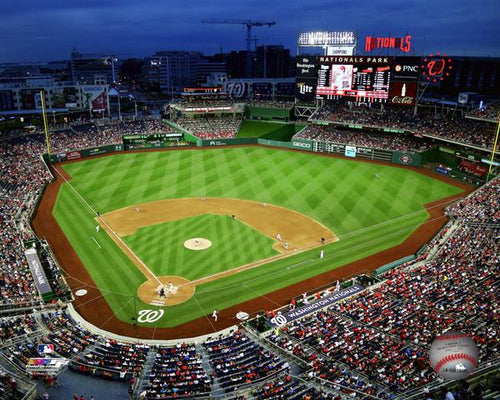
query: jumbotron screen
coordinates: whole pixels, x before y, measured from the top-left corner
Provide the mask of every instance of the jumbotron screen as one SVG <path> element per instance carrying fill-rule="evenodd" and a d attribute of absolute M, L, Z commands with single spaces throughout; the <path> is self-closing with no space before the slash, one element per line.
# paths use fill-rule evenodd
<path fill-rule="evenodd" d="M 325 99 L 336 99 L 343 96 L 354 97 L 357 101 L 380 102 L 386 102 L 389 98 L 391 74 L 392 57 L 343 56 L 320 56 L 318 61 L 318 77 L 316 91 L 316 96 Z"/>

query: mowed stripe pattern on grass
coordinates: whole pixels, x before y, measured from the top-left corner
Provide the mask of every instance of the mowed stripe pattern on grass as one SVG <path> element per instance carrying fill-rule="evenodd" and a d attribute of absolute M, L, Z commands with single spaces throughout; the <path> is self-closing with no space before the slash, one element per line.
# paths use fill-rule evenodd
<path fill-rule="evenodd" d="M 72 184 L 94 209 L 103 213 L 134 204 L 161 199 L 204 196 L 211 197 L 229 197 L 260 201 L 296 210 L 321 222 L 339 236 L 339 241 L 327 247 L 325 260 L 311 262 L 317 255 L 317 250 L 308 252 L 204 285 L 197 289 L 196 299 L 168 309 L 169 317 L 159 322 L 158 326 L 173 326 L 210 312 L 215 307 L 222 309 L 302 280 L 399 244 L 428 217 L 422 204 L 459 193 L 460 189 L 406 169 L 392 167 L 302 153 L 254 147 L 121 154 L 63 165 L 65 169 L 73 177 Z M 99 251 L 89 236 L 95 236 L 95 218 L 71 190 L 65 184 L 59 195 L 54 215 L 98 286 L 102 288 L 106 298 L 119 318 L 128 322 L 134 314 L 133 305 L 124 306 L 126 294 L 133 295 L 145 278 L 102 230 L 96 237 L 103 248 Z M 290 265 L 304 263 L 305 267 L 287 269 Z M 212 273 L 216 272 L 217 265 L 212 263 Z M 152 308 L 138 302 L 138 307 Z M 112 295 L 113 291 L 124 295 Z"/>
<path fill-rule="evenodd" d="M 124 154 L 65 165 L 65 169 L 73 176 L 72 184 L 96 209 L 103 213 L 136 203 L 161 199 L 202 196 L 239 198 L 267 202 L 299 211 L 323 223 L 340 235 L 421 209 L 423 203 L 458 193 L 459 189 L 415 172 L 398 168 L 298 153 L 251 147 L 232 149 L 216 149 L 208 151 L 179 151 Z M 374 178 L 379 172 L 381 179 Z"/>
<path fill-rule="evenodd" d="M 180 220 L 163 223 L 139 229 L 135 234 L 123 238 L 126 243 L 148 266 L 156 276 L 162 276 L 171 275 L 182 276 L 190 280 L 195 280 L 278 254 L 272 247 L 274 241 L 247 225 L 228 216 L 222 216 L 206 214 Z M 209 249 L 199 251 L 186 249 L 183 244 L 185 240 L 191 238 L 207 238 L 213 243 Z"/>

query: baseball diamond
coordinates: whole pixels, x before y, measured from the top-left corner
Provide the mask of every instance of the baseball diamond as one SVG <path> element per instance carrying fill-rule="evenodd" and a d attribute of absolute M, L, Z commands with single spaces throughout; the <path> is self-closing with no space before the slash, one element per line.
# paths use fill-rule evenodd
<path fill-rule="evenodd" d="M 75 301 L 76 309 L 89 320 L 107 329 L 123 333 L 139 311 L 166 307 L 164 315 L 153 323 L 137 321 L 142 335 L 159 338 L 182 334 L 184 328 L 215 308 L 231 314 L 232 307 L 239 307 L 239 311 L 255 312 L 262 308 L 254 300 L 301 282 L 314 282 L 315 277 L 331 274 L 338 268 L 398 246 L 409 239 L 419 226 L 434 223 L 429 214 L 441 225 L 440 212 L 454 197 L 463 193 L 462 187 L 435 179 L 414 169 L 271 148 L 249 146 L 235 148 L 169 151 L 119 154 L 63 164 L 57 169 L 66 182 L 53 184 L 58 197 L 53 207 L 53 216 L 61 230 L 60 235 L 46 235 L 63 265 L 65 255 L 58 251 L 59 241 L 49 237 L 66 238 L 86 270 L 73 271 L 75 289 L 88 288 L 89 294 Z M 213 245 L 202 251 L 189 250 L 182 245 L 190 238 L 207 238 Z M 105 300 L 110 315 L 104 320 L 89 308 L 87 301 Z M 35 216 L 34 224 L 39 230 L 48 229 L 50 218 L 42 222 Z M 235 321 L 234 313 L 220 320 L 228 326 Z M 364 270 L 374 269 L 381 264 L 362 263 Z M 95 233 L 96 217 L 103 229 Z M 171 283 L 176 291 L 164 290 Z M 324 258 L 319 258 L 319 249 L 323 250 Z"/>

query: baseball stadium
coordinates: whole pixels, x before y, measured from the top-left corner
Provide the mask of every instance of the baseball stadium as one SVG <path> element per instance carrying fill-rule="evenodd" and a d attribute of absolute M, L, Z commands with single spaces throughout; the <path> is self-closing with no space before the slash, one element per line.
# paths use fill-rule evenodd
<path fill-rule="evenodd" d="M 499 246 L 500 190 L 498 145 L 500 104 L 492 95 L 481 100 L 446 102 L 430 93 L 447 89 L 447 66 L 461 61 L 446 56 L 312 55 L 297 54 L 294 79 L 230 79 L 181 89 L 153 115 L 120 112 L 113 118 L 113 95 L 121 108 L 119 89 L 91 87 L 84 110 L 53 112 L 54 91 L 40 89 L 40 123 L 17 131 L 9 121 L 0 121 L 2 238 L 0 276 L 1 303 L 0 392 L 1 399 L 84 399 L 273 399 L 440 399 L 449 392 L 462 393 L 461 399 L 499 399 Z M 318 46 L 306 33 L 299 35 L 298 47 Z M 459 345 L 468 340 L 459 352 L 433 343 Z M 335 48 L 336 32 L 332 33 L 323 45 Z"/>

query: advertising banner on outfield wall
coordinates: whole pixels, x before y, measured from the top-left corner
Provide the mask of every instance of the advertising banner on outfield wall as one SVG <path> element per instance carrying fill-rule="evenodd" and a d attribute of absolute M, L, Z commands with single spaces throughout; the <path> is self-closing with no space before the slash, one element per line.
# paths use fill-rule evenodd
<path fill-rule="evenodd" d="M 328 296 L 312 302 L 308 304 L 284 313 L 278 313 L 275 317 L 268 319 L 268 323 L 272 328 L 283 326 L 290 322 L 307 316 L 308 315 L 342 300 L 348 297 L 364 290 L 362 286 L 356 284 L 352 286 L 337 292 L 335 292 Z"/>
<path fill-rule="evenodd" d="M 396 164 L 400 164 L 420 167 L 422 164 L 422 158 L 420 154 L 409 153 L 405 152 L 400 152 L 397 151 L 393 152 L 391 161 Z"/>
<path fill-rule="evenodd" d="M 304 150 L 312 151 L 313 149 L 313 142 L 308 140 L 302 139 L 294 139 L 291 143 L 293 148 Z"/>
<path fill-rule="evenodd" d="M 52 154 L 51 157 L 51 162 L 55 163 L 64 161 L 68 160 L 72 160 L 81 158 L 86 157 L 109 153 L 124 150 L 123 144 L 115 144 L 113 145 L 108 145 L 87 149 L 76 151 L 67 152 Z"/>
<path fill-rule="evenodd" d="M 36 286 L 41 297 L 44 294 L 52 292 L 52 290 L 45 273 L 37 253 L 36 249 L 30 248 L 25 251 L 25 255 Z"/>
<path fill-rule="evenodd" d="M 230 138 L 226 139 L 201 140 L 196 143 L 200 147 L 222 146 L 231 145 L 238 145 L 253 144 L 257 144 L 257 138 Z"/>

